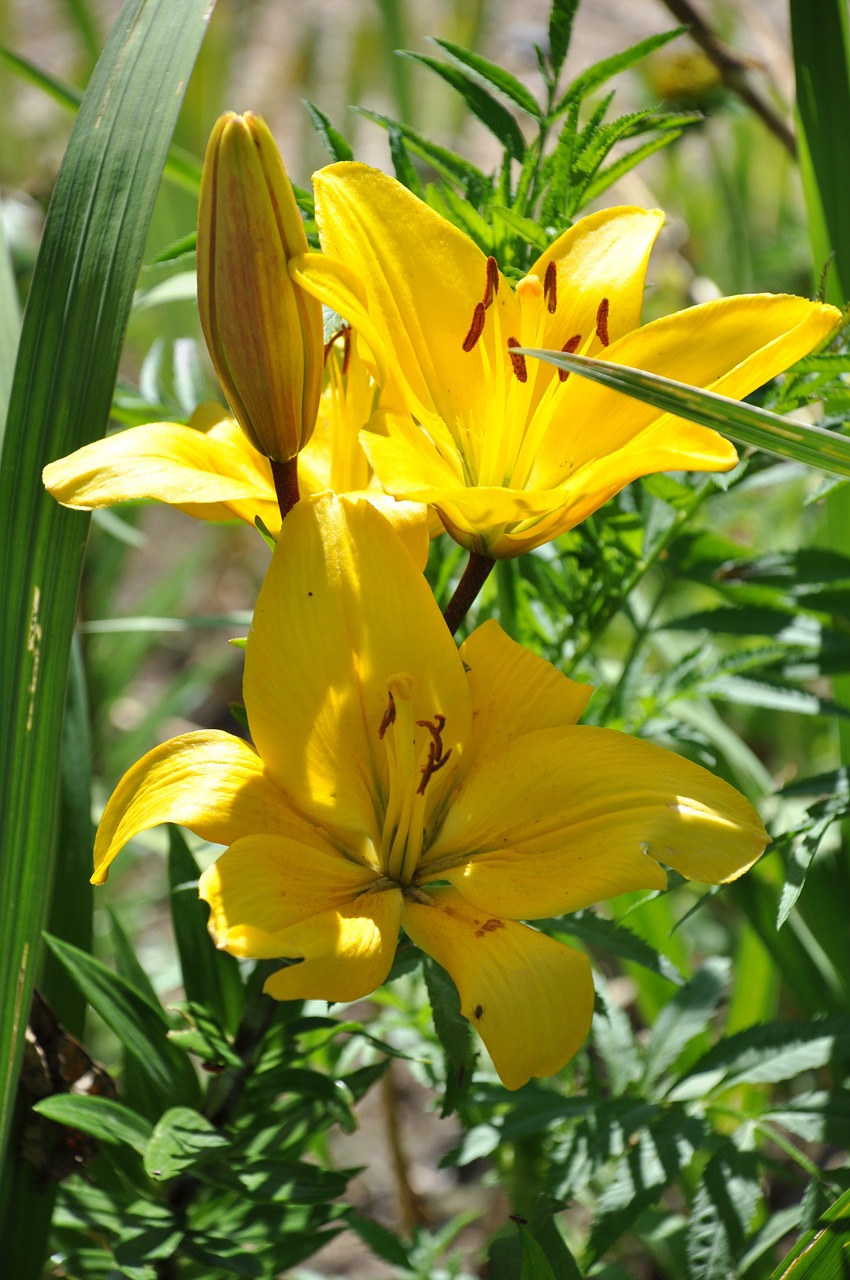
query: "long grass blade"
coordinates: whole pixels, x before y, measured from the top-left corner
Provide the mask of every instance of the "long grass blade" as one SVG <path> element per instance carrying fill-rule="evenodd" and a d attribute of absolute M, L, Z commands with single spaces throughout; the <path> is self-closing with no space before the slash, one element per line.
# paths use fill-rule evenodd
<path fill-rule="evenodd" d="M 213 0 L 126 0 L 82 103 L 55 188 L 24 319 L 0 467 L 0 534 L 4 551 L 0 592 L 5 605 L 0 623 L 0 722 L 3 726 L 0 760 L 0 931 L 4 941 L 0 963 L 0 1164 L 6 1149 L 28 1005 L 41 953 L 41 931 L 51 899 L 53 837 L 65 685 L 81 563 L 89 518 L 58 507 L 40 486 L 45 462 L 80 447 L 105 431 L 118 363 L 153 206 L 180 102 L 213 7 Z"/>
<path fill-rule="evenodd" d="M 670 413 L 716 430 L 745 446 L 755 447 L 772 454 L 814 467 L 837 476 L 850 476 L 850 439 L 820 427 L 799 422 L 709 391 L 692 387 L 661 376 L 590 357 L 532 348 L 516 348 L 517 353 L 535 357 L 571 373 L 576 373 L 611 389 L 645 402 L 666 413 Z"/>

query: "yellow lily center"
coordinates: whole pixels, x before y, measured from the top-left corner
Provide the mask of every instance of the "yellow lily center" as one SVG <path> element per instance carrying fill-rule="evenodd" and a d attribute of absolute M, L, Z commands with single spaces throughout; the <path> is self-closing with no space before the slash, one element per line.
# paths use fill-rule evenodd
<path fill-rule="evenodd" d="M 569 375 L 537 361 L 529 362 L 516 348 L 547 346 L 547 323 L 558 309 L 558 275 L 555 261 L 549 261 L 542 279 L 536 272 L 526 275 L 514 287 L 520 305 L 519 334 L 504 333 L 499 305 L 495 305 L 500 279 L 495 259 L 488 260 L 483 300 L 475 305 L 471 324 L 462 342 L 463 352 L 478 354 L 484 383 L 490 390 L 490 403 L 478 448 L 476 484 L 521 489 L 526 485 L 538 449 L 558 408 L 558 390 Z M 595 328 L 589 334 L 568 334 L 561 350 L 586 353 L 596 338 L 603 347 L 608 345 L 608 298 L 600 299 Z M 488 310 L 492 315 L 492 343 L 480 342 L 489 321 Z"/>
<path fill-rule="evenodd" d="M 406 673 L 399 673 L 388 679 L 388 704 L 377 733 L 386 748 L 388 769 L 388 794 L 381 835 L 381 864 L 386 876 L 403 888 L 410 887 L 423 848 L 425 829 L 424 821 L 427 787 L 432 775 L 444 766 L 451 753 L 443 751 L 442 734 L 446 717 L 436 712 L 432 721 L 414 720 L 411 699 L 414 679 Z M 428 729 L 428 737 L 416 747 L 416 727 Z"/>

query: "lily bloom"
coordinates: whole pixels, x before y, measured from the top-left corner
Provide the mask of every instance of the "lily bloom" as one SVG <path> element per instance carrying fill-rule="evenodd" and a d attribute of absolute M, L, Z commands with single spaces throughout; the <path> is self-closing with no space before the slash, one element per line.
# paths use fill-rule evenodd
<path fill-rule="evenodd" d="M 462 1013 L 475 1025 L 508 1089 L 559 1070 L 579 1048 L 589 1029 L 594 997 L 588 958 L 524 923 L 574 910 L 627 890 L 665 886 L 664 863 L 688 877 L 718 883 L 740 876 L 762 852 L 767 836 L 753 807 L 728 784 L 662 748 L 617 732 L 575 724 L 591 692 L 508 638 L 491 620 L 456 648 L 424 578 L 388 524 L 370 504 L 326 494 L 298 503 L 286 518 L 256 608 L 245 655 L 244 700 L 254 745 L 220 731 L 191 732 L 156 747 L 125 774 L 105 808 L 96 839 L 94 883 L 105 881 L 109 865 L 127 840 L 160 823 L 175 822 L 228 849 L 200 878 L 200 895 L 211 906 L 209 928 L 217 946 L 237 956 L 292 960 L 267 980 L 265 990 L 275 998 L 350 1002 L 367 996 L 387 978 L 401 930 L 449 972 L 460 994 Z"/>
<path fill-rule="evenodd" d="M 434 505 L 449 533 L 467 549 L 490 558 L 513 557 L 548 541 L 581 522 L 633 479 L 664 470 L 726 471 L 738 460 L 733 445 L 716 433 L 514 352 L 520 346 L 595 355 L 740 399 L 811 350 L 836 326 L 838 310 L 797 297 L 760 295 L 722 299 L 640 326 L 647 262 L 664 214 L 632 207 L 611 208 L 585 217 L 554 241 L 514 287 L 470 239 L 393 179 L 360 163 L 331 164 L 313 176 L 317 217 L 323 253 L 293 257 L 289 267 L 295 279 L 350 322 L 370 349 L 384 409 L 363 433 L 364 447 L 382 485 L 390 494 Z"/>
<path fill-rule="evenodd" d="M 109 435 L 45 466 L 43 473 L 44 486 L 62 505 L 90 511 L 126 501 L 153 499 L 170 504 L 196 518 L 217 521 L 238 518 L 253 526 L 257 516 L 274 536 L 281 527 L 281 516 L 269 459 L 257 451 L 229 413 L 220 404 L 201 404 L 186 424 L 167 422 L 145 424 Z M 353 343 L 334 342 L 326 357 L 327 385 L 322 395 L 314 434 L 298 456 L 297 471 L 300 488 L 307 496 L 329 489 L 368 497 L 409 541 L 409 550 L 424 564 L 427 554 L 427 513 L 423 505 L 396 501 L 382 490 L 359 443 L 359 430 L 371 414 L 377 390 Z"/>

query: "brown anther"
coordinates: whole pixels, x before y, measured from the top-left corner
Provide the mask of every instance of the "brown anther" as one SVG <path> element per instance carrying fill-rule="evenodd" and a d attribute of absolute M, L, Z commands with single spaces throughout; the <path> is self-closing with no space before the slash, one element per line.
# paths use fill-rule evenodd
<path fill-rule="evenodd" d="M 571 354 L 575 352 L 581 343 L 582 339 L 581 334 L 575 334 L 563 346 L 561 349 L 563 353 Z M 557 374 L 561 383 L 565 382 L 569 376 L 569 370 L 559 369 Z"/>
<path fill-rule="evenodd" d="M 554 261 L 550 261 L 547 266 L 544 277 L 544 295 L 547 300 L 547 309 L 550 314 L 554 314 L 557 307 L 557 269 Z"/>
<path fill-rule="evenodd" d="M 483 297 L 483 305 L 485 309 L 489 308 L 498 292 L 499 286 L 499 276 L 498 267 L 495 257 L 488 256 L 486 266 L 486 278 L 485 291 Z"/>
<path fill-rule="evenodd" d="M 396 721 L 396 710 L 395 701 L 392 693 L 390 691 L 387 707 L 385 711 L 378 730 L 379 738 L 383 739 L 387 730 Z"/>
<path fill-rule="evenodd" d="M 485 304 L 482 302 L 478 302 L 475 307 L 471 324 L 462 344 L 462 349 L 467 353 L 472 351 L 482 334 L 484 329 L 485 321 Z"/>
<path fill-rule="evenodd" d="M 524 356 L 515 352 L 513 348 L 521 346 L 516 337 L 509 337 L 507 343 L 509 358 L 510 358 L 514 374 L 520 383 L 526 383 L 528 376 L 526 361 Z"/>
<path fill-rule="evenodd" d="M 598 308 L 596 322 L 596 333 L 603 346 L 609 346 L 608 322 L 609 306 L 609 299 L 603 298 L 600 303 Z"/>
<path fill-rule="evenodd" d="M 435 713 L 434 721 L 421 720 L 416 722 L 418 726 L 427 728 L 431 734 L 432 740 L 429 744 L 428 759 L 421 770 L 422 776 L 420 783 L 417 789 L 417 794 L 424 794 L 428 783 L 433 774 L 445 765 L 451 754 L 451 749 L 444 754 L 441 735 L 445 724 L 445 716 L 439 713 Z"/>

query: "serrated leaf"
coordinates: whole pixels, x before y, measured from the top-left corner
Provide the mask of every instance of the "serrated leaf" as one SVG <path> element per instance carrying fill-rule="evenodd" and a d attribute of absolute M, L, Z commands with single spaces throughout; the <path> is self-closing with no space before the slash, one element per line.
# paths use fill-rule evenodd
<path fill-rule="evenodd" d="M 525 143 L 517 122 L 511 113 L 476 81 L 455 67 L 441 62 L 429 56 L 411 51 L 398 51 L 401 56 L 409 58 L 433 71 L 460 94 L 470 111 L 506 148 L 514 159 L 522 161 L 525 151 Z"/>
<path fill-rule="evenodd" d="M 314 127 L 333 161 L 350 161 L 354 159 L 354 153 L 353 149 L 347 140 L 333 125 L 329 117 L 318 106 L 304 98 L 303 103 L 310 117 Z"/>
<path fill-rule="evenodd" d="M 120 1103 L 109 1098 L 69 1094 L 54 1094 L 33 1105 L 33 1110 L 55 1122 L 86 1133 L 102 1141 L 112 1143 L 123 1143 L 143 1154 L 153 1131 L 149 1121 Z"/>
<path fill-rule="evenodd" d="M 602 1007 L 602 1014 L 597 1010 L 592 1022 L 592 1038 L 605 1065 L 612 1094 L 618 1096 L 628 1090 L 629 1086 L 641 1078 L 643 1069 L 640 1055 L 628 1015 L 611 1000 L 606 984 L 599 974 L 594 979 L 597 997 Z"/>
<path fill-rule="evenodd" d="M 777 1083 L 793 1079 L 803 1072 L 850 1061 L 850 1016 L 841 1015 L 802 1024 L 773 1023 L 751 1028 L 721 1042 L 699 1060 L 667 1096 L 673 1101 L 713 1094 L 741 1084 Z"/>
<path fill-rule="evenodd" d="M 571 373 L 575 372 L 611 389 L 633 397 L 658 409 L 716 430 L 740 444 L 811 466 L 835 475 L 850 476 L 850 438 L 811 424 L 796 421 L 710 391 L 693 387 L 664 377 L 593 357 L 549 351 L 536 348 L 516 348 L 526 356 L 535 357 Z"/>
<path fill-rule="evenodd" d="M 201 1264 L 208 1269 L 209 1274 L 216 1274 L 220 1271 L 254 1280 L 267 1272 L 263 1262 L 254 1253 L 248 1252 L 239 1239 L 228 1239 L 200 1233 L 193 1233 L 181 1244 L 181 1255 Z"/>
<path fill-rule="evenodd" d="M 737 705 L 752 706 L 806 715 L 840 716 L 845 717 L 850 716 L 850 710 L 829 699 L 824 699 L 806 690 L 762 679 L 732 675 L 724 675 L 709 679 L 700 686 L 701 692 L 710 697 L 717 697 Z"/>
<path fill-rule="evenodd" d="M 779 1126 L 806 1142 L 817 1143 L 828 1143 L 850 1149 L 850 1096 L 844 1091 L 828 1092 L 823 1089 L 803 1094 L 772 1107 L 760 1114 L 759 1125 Z"/>
<path fill-rule="evenodd" d="M 582 910 L 572 914 L 568 917 L 547 922 L 554 932 L 565 933 L 579 938 L 588 945 L 599 947 L 626 960 L 634 962 L 679 986 L 683 983 L 682 975 L 668 957 L 658 952 L 621 922 L 606 919 L 590 910 Z"/>
<path fill-rule="evenodd" d="M 444 969 L 426 957 L 423 970 L 436 1032 L 445 1056 L 446 1086 L 441 1115 L 446 1116 L 456 1109 L 469 1088 L 475 1059 L 474 1036 L 470 1023 L 460 1014 L 460 1000 L 455 985 Z"/>
<path fill-rule="evenodd" d="M 549 55 L 552 65 L 554 78 L 557 79 L 569 48 L 573 22 L 578 6 L 579 0 L 553 0 L 550 12 L 548 32 L 549 40 Z"/>
<path fill-rule="evenodd" d="M 552 118 L 557 118 L 566 110 L 573 101 L 584 99 L 597 88 L 615 75 L 631 66 L 687 31 L 687 27 L 682 26 L 667 32 L 652 36 L 638 42 L 628 49 L 599 61 L 582 72 L 570 85 L 556 106 Z"/>
<path fill-rule="evenodd" d="M 672 1066 L 689 1043 L 706 1029 L 715 1013 L 719 1001 L 728 983 L 730 968 L 730 960 L 720 957 L 709 957 L 692 980 L 680 989 L 659 1015 L 652 1030 L 647 1050 L 646 1084 L 649 1089 L 668 1068 Z"/>
<path fill-rule="evenodd" d="M 327 1170 L 305 1162 L 270 1160 L 252 1158 L 249 1165 L 239 1172 L 239 1179 L 245 1194 L 258 1201 L 279 1204 L 309 1205 L 326 1203 L 343 1194 L 354 1170 Z"/>
<path fill-rule="evenodd" d="M 229 1146 L 229 1139 L 221 1133 L 200 1113 L 190 1108 L 174 1106 L 163 1115 L 155 1127 L 144 1155 L 144 1167 L 149 1176 L 158 1181 L 168 1179 L 220 1157 Z"/>
<path fill-rule="evenodd" d="M 726 1280 L 738 1273 L 736 1265 L 749 1227 L 761 1197 L 753 1153 L 737 1151 L 731 1143 L 714 1154 L 703 1172 L 692 1206 L 688 1231 L 687 1250 L 689 1280 Z"/>
<path fill-rule="evenodd" d="M 467 68 L 480 78 L 500 91 L 534 119 L 538 121 L 542 119 L 541 109 L 529 89 L 510 72 L 480 55 L 450 41 L 435 38 L 434 42 L 454 60 Z"/>
<path fill-rule="evenodd" d="M 397 130 L 413 152 L 425 160 L 441 175 L 458 183 L 468 191 L 489 189 L 490 183 L 485 174 L 473 164 L 449 149 L 431 142 L 408 125 L 398 122 L 376 111 L 362 107 L 356 107 L 357 113 L 378 124 L 390 132 Z"/>
<path fill-rule="evenodd" d="M 168 1023 L 163 1012 L 154 1008 L 144 995 L 93 957 L 60 939 L 46 934 L 46 944 L 66 969 L 93 1008 L 110 1028 L 155 1088 L 167 1099 L 198 1092 L 196 1079 L 188 1060 L 167 1041 Z"/>

